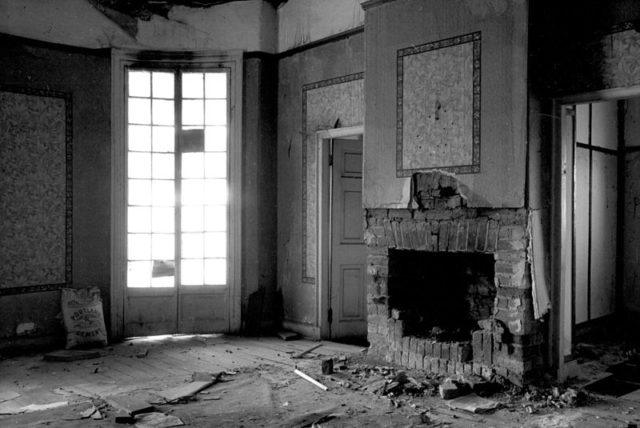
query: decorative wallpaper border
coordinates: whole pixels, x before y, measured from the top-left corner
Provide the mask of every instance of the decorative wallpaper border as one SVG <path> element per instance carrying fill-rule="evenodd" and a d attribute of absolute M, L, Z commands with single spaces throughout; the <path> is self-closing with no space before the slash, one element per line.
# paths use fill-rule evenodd
<path fill-rule="evenodd" d="M 0 288 L 0 297 L 5 296 L 13 295 L 17 295 L 40 292 L 44 292 L 57 291 L 70 285 L 66 284 L 50 284 L 48 285 L 39 285 L 25 286 L 4 288 Z"/>
<path fill-rule="evenodd" d="M 472 174 L 480 172 L 480 144 L 481 90 L 481 32 L 476 32 L 459 36 L 397 50 L 397 101 L 396 108 L 397 116 L 396 139 L 396 176 L 401 177 L 409 177 L 414 173 L 437 169 L 458 174 Z M 403 168 L 403 131 L 404 71 L 403 59 L 408 56 L 450 47 L 468 43 L 472 43 L 473 59 L 472 89 L 473 93 L 472 108 L 472 162 L 468 165 L 448 165 L 420 168 L 407 169 Z"/>
<path fill-rule="evenodd" d="M 315 137 L 315 135 L 309 135 L 309 131 L 314 132 L 317 130 L 309 130 L 307 105 L 308 91 L 326 87 L 364 79 L 364 72 L 361 72 L 347 75 L 302 85 L 302 126 L 301 126 L 303 138 L 302 157 L 302 283 L 315 284 L 316 280 L 315 276 L 316 272 L 312 272 L 307 268 L 308 264 L 309 255 L 307 250 L 310 232 L 307 227 L 308 221 L 308 208 L 310 200 L 310 196 L 308 190 L 308 181 L 307 177 L 309 165 L 308 164 L 309 155 L 308 151 L 310 148 L 307 139 L 310 137 Z"/>
<path fill-rule="evenodd" d="M 42 97 L 59 98 L 64 101 L 65 117 L 65 228 L 64 237 L 65 235 L 65 282 L 52 284 L 37 284 L 24 286 L 10 287 L 0 287 L 0 296 L 12 295 L 39 292 L 54 291 L 71 285 L 72 281 L 72 271 L 73 251 L 72 247 L 73 237 L 72 229 L 73 215 L 73 171 L 72 167 L 73 155 L 73 125 L 72 94 L 65 92 L 34 88 L 13 86 L 12 85 L 0 84 L 0 92 L 5 92 Z"/>

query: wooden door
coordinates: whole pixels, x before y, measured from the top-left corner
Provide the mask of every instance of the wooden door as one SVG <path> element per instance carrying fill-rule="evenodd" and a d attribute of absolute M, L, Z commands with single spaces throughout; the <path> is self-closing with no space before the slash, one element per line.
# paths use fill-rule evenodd
<path fill-rule="evenodd" d="M 335 139 L 333 145 L 333 155 L 331 209 L 330 316 L 330 334 L 333 339 L 360 338 L 366 337 L 367 328 L 365 286 L 365 266 L 366 256 L 363 238 L 362 177 L 362 138 L 357 140 Z"/>

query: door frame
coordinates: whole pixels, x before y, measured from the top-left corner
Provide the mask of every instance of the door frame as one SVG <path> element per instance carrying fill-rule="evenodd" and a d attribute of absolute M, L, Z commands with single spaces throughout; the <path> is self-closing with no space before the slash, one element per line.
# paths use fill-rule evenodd
<path fill-rule="evenodd" d="M 184 52 L 145 51 L 129 49 L 113 49 L 111 55 L 111 122 L 112 126 L 111 141 L 111 233 L 110 263 L 111 267 L 110 288 L 110 340 L 115 341 L 123 339 L 124 335 L 127 263 L 126 258 L 127 206 L 126 183 L 126 169 L 127 155 L 125 142 L 126 138 L 125 95 L 126 67 L 144 61 L 151 63 L 159 62 L 166 65 L 187 66 L 199 66 L 215 64 L 216 68 L 222 66 L 230 69 L 229 98 L 229 105 L 228 152 L 229 159 L 228 220 L 228 261 L 227 276 L 229 303 L 227 332 L 238 332 L 241 326 L 242 242 L 241 212 L 242 169 L 242 116 L 243 54 L 241 50 Z"/>
<path fill-rule="evenodd" d="M 597 91 L 554 98 L 552 101 L 553 105 L 552 172 L 551 237 L 552 283 L 558 285 L 553 287 L 552 297 L 550 361 L 557 371 L 557 380 L 563 380 L 576 374 L 577 363 L 571 352 L 573 338 L 574 310 L 574 281 L 575 277 L 574 248 L 574 208 L 573 204 L 574 194 L 574 173 L 575 157 L 571 116 L 564 115 L 564 109 L 575 104 L 626 99 L 640 96 L 640 86 Z"/>
<path fill-rule="evenodd" d="M 364 152 L 364 125 L 348 127 L 316 131 L 316 146 L 318 163 L 317 176 L 317 196 L 316 213 L 318 221 L 317 236 L 318 249 L 317 254 L 318 277 L 317 282 L 318 321 L 320 330 L 320 338 L 330 338 L 330 325 L 328 317 L 328 310 L 330 306 L 330 289 L 331 267 L 330 252 L 331 242 L 330 237 L 331 227 L 330 222 L 331 216 L 330 207 L 331 173 L 332 169 L 328 162 L 331 151 L 331 144 L 334 139 L 358 136 L 362 135 L 363 147 Z"/>

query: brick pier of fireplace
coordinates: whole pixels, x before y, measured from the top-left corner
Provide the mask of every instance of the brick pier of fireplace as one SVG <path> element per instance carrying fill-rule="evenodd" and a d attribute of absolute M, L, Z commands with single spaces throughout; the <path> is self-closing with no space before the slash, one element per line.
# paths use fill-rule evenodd
<path fill-rule="evenodd" d="M 542 354 L 543 337 L 540 322 L 535 321 L 533 314 L 530 274 L 527 259 L 527 211 L 523 209 L 478 209 L 465 207 L 463 199 L 452 192 L 444 198 L 439 194 L 431 203 L 423 197 L 421 209 L 370 209 L 366 211 L 365 241 L 367 245 L 367 265 L 368 333 L 371 354 L 400 365 L 448 375 L 478 375 L 488 378 L 497 373 L 517 384 L 522 384 L 538 374 L 543 363 Z M 452 287 L 452 282 L 441 272 L 437 275 L 444 284 L 428 284 L 428 265 L 424 277 L 410 281 L 403 273 L 402 265 L 398 266 L 392 257 L 399 251 L 424 252 L 434 254 L 478 254 L 494 261 L 491 281 L 495 287 L 481 287 L 484 298 L 491 295 L 490 310 L 473 310 L 483 315 L 462 313 L 460 304 L 442 298 L 442 293 L 435 293 L 436 304 L 452 305 L 453 316 L 463 318 L 468 328 L 462 335 L 444 336 L 438 320 L 420 324 L 416 322 L 416 317 L 423 321 L 430 309 L 416 315 L 415 307 L 422 302 L 426 305 L 430 298 L 427 293 L 410 294 L 414 301 L 409 307 L 395 296 L 402 287 Z M 470 269 L 457 260 L 455 269 Z M 420 331 L 415 325 L 426 325 L 426 330 Z M 428 257 L 425 262 L 438 264 L 438 258 L 430 262 Z M 451 279 L 458 273 L 452 270 Z"/>

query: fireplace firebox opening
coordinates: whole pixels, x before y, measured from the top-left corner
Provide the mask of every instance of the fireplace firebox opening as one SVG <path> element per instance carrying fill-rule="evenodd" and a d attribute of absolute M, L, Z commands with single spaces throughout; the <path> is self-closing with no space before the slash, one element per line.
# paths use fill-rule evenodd
<path fill-rule="evenodd" d="M 494 282 L 494 258 L 492 254 L 474 253 L 449 253 L 391 249 L 389 253 L 389 307 L 396 317 L 404 321 L 404 335 L 427 338 L 442 341 L 471 341 L 473 331 L 478 329 L 478 321 L 490 318 L 493 314 L 496 294 L 496 288 Z"/>

